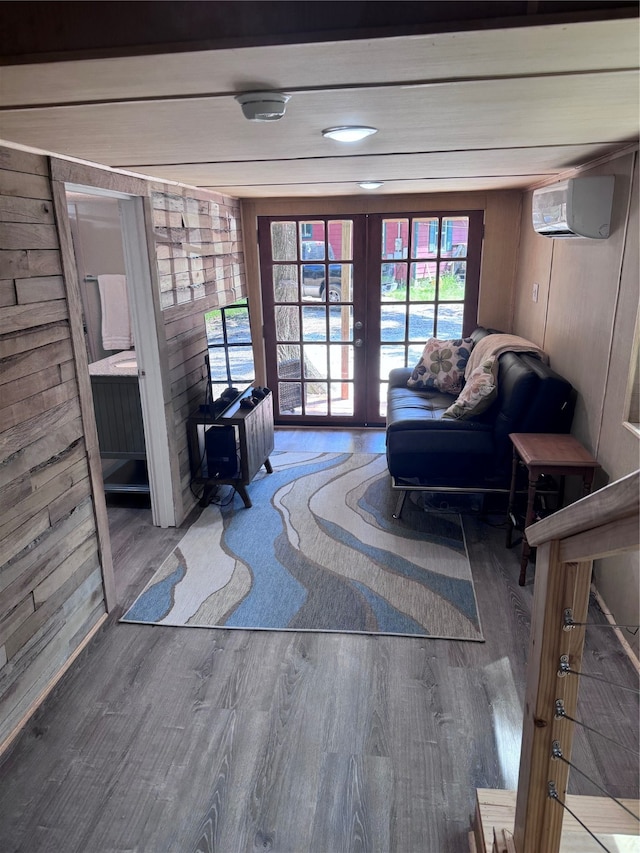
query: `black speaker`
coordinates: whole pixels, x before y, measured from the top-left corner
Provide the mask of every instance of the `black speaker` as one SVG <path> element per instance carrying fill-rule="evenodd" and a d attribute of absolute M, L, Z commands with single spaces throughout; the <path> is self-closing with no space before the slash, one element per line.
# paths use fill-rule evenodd
<path fill-rule="evenodd" d="M 205 443 L 207 471 L 204 475 L 210 478 L 231 478 L 236 476 L 238 472 L 238 461 L 237 457 L 235 431 L 232 425 L 210 427 L 205 433 Z"/>

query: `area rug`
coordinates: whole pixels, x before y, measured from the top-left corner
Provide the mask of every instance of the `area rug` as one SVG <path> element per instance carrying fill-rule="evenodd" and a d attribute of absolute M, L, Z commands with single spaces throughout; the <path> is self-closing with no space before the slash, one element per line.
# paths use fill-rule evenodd
<path fill-rule="evenodd" d="M 384 634 L 479 641 L 483 640 L 462 522 L 459 515 L 425 512 L 421 503 L 406 500 L 401 521 L 392 518 L 397 496 L 392 490 L 384 454 L 312 453 L 287 452 L 272 455 L 273 474 L 261 471 L 248 488 L 254 506 L 247 510 L 237 495 L 227 506 L 208 505 L 120 621 L 155 625 Z"/>

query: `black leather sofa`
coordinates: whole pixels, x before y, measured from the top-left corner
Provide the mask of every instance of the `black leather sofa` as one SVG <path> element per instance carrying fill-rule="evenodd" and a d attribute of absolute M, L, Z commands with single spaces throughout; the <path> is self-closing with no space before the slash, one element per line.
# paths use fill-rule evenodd
<path fill-rule="evenodd" d="M 386 424 L 386 454 L 394 488 L 410 491 L 414 488 L 439 492 L 477 492 L 508 491 L 511 477 L 512 446 L 508 434 L 515 432 L 567 433 L 570 429 L 576 396 L 571 385 L 536 357 L 528 353 L 504 352 L 498 359 L 498 393 L 490 408 L 476 417 L 467 420 L 443 419 L 442 415 L 456 398 L 448 394 L 416 391 L 406 386 L 412 371 L 409 367 L 391 370 L 389 378 Z M 478 327 L 471 335 L 475 342 L 496 331 Z"/>

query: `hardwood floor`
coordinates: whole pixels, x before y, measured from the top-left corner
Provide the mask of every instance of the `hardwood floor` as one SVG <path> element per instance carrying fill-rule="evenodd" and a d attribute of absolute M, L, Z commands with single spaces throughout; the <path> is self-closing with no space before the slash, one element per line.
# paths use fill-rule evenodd
<path fill-rule="evenodd" d="M 109 510 L 119 606 L 29 723 L 0 766 L 0 851 L 32 853 L 240 853 L 269 850 L 284 853 L 367 851 L 402 853 L 466 853 L 475 787 L 516 787 L 532 584 L 518 587 L 519 550 L 505 550 L 500 516 L 465 516 L 465 530 L 486 643 L 376 636 L 158 627 L 118 623 L 117 619 L 185 531 L 151 528 L 149 509 L 113 507 Z M 573 762 L 616 796 L 638 797 L 638 758 L 579 728 L 574 745 Z M 581 687 L 580 717 L 637 751 L 638 696 L 586 679 Z M 277 430 L 276 448 L 383 452 L 384 436 L 381 431 Z M 603 674 L 613 682 L 638 686 L 634 671 L 611 631 L 588 631 L 583 671 Z M 576 793 L 599 793 L 575 772 L 570 789 Z M 590 619 L 603 623 L 602 614 L 592 605 Z M 585 836 L 585 853 L 598 847 Z"/>

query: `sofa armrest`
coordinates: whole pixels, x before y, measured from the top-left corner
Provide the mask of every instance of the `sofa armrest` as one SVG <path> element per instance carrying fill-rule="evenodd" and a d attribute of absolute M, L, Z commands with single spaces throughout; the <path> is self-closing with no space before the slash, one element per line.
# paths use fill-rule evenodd
<path fill-rule="evenodd" d="M 389 388 L 407 387 L 407 382 L 413 372 L 413 368 L 393 368 L 389 374 Z"/>

